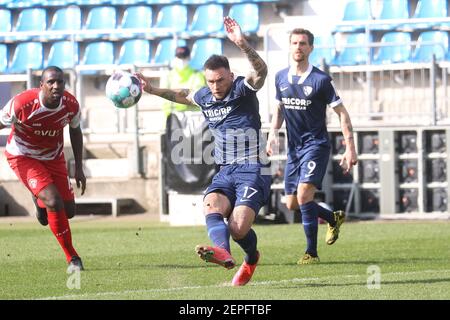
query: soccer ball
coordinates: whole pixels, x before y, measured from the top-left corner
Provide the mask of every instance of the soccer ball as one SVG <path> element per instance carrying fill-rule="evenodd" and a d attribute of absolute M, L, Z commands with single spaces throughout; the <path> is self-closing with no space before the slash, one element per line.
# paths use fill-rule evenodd
<path fill-rule="evenodd" d="M 142 94 L 142 90 L 140 80 L 135 76 L 127 72 L 121 71 L 115 71 L 109 78 L 106 85 L 106 95 L 114 104 L 118 108 L 128 108 L 134 106 L 139 100 Z"/>

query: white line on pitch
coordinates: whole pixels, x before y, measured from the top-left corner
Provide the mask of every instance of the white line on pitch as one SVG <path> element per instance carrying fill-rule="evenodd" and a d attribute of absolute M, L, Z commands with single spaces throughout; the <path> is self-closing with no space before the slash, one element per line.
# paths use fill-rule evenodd
<path fill-rule="evenodd" d="M 227 283 L 226 283 L 219 285 L 197 286 L 191 286 L 157 289 L 135 290 L 115 291 L 109 292 L 87 293 L 75 295 L 52 296 L 50 297 L 37 298 L 37 300 L 46 300 L 71 299 L 91 297 L 114 296 L 133 294 L 151 293 L 168 292 L 199 289 L 214 288 L 227 287 L 232 285 Z M 322 277 L 306 278 L 296 278 L 280 280 L 258 281 L 252 282 L 247 286 L 254 286 L 275 285 L 287 283 L 311 282 L 329 279 L 346 278 L 354 278 L 367 277 L 367 274 L 356 274 L 352 275 L 338 275 Z M 449 273 L 450 269 L 444 269 L 442 270 L 429 270 L 405 272 L 398 272 L 382 273 L 382 276 L 397 275 L 410 275 L 428 273 L 438 274 L 443 273 Z"/>

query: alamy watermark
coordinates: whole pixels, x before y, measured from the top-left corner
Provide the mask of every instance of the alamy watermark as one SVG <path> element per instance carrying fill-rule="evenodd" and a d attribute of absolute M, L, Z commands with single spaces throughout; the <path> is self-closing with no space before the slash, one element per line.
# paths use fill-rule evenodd
<path fill-rule="evenodd" d="M 381 270 L 379 266 L 375 265 L 369 265 L 367 269 L 368 278 L 367 279 L 367 287 L 369 290 L 376 289 L 381 289 Z"/>
<path fill-rule="evenodd" d="M 66 282 L 66 287 L 70 290 L 75 290 L 73 289 L 80 290 L 81 288 L 81 271 L 78 269 L 75 269 L 71 270 L 67 270 L 67 274 L 69 274 L 68 278 Z"/>

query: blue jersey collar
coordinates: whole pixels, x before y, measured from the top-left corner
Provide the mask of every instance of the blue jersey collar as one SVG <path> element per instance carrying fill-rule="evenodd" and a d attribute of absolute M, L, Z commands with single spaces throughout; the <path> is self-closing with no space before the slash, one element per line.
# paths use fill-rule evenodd
<path fill-rule="evenodd" d="M 311 64 L 308 64 L 308 68 L 305 73 L 302 74 L 299 79 L 297 83 L 298 84 L 303 84 L 306 79 L 312 71 L 313 67 Z M 293 84 L 294 82 L 293 77 L 296 76 L 296 72 L 292 66 L 289 68 L 288 75 L 288 80 L 290 84 Z"/>

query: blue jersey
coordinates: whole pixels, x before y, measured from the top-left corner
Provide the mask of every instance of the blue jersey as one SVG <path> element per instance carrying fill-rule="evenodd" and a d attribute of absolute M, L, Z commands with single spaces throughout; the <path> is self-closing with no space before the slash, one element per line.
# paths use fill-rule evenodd
<path fill-rule="evenodd" d="M 230 91 L 226 97 L 222 100 L 216 100 L 208 87 L 203 87 L 193 94 L 193 100 L 202 110 L 203 114 L 207 121 L 215 142 L 214 156 L 216 164 L 223 165 L 230 164 L 259 163 L 261 156 L 264 152 L 265 148 L 265 141 L 262 137 L 261 130 L 261 121 L 259 111 L 259 103 L 256 95 L 256 91 L 246 82 L 244 77 L 240 76 L 234 80 Z"/>
<path fill-rule="evenodd" d="M 297 148 L 301 148 L 306 145 L 316 144 L 317 145 L 329 145 L 329 140 L 326 125 L 326 106 L 335 107 L 342 103 L 334 87 L 330 76 L 310 64 L 307 71 L 301 77 L 294 75 L 290 68 L 283 69 L 276 74 L 275 83 L 277 100 L 282 103 L 284 107 L 282 108 L 286 124 L 289 150 L 293 151 Z"/>

